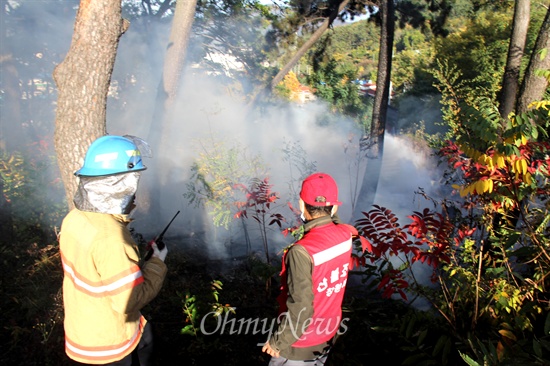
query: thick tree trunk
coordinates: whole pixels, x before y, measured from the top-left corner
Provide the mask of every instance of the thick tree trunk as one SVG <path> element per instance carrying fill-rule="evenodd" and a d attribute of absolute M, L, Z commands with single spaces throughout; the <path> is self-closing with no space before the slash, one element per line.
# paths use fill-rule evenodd
<path fill-rule="evenodd" d="M 92 141 L 106 133 L 106 107 L 108 91 L 120 37 L 128 27 L 128 23 L 121 18 L 121 0 L 82 0 L 76 18 L 73 36 L 70 48 L 64 61 L 56 67 L 53 74 L 58 90 L 54 140 L 61 177 L 65 187 L 69 209 L 73 207 L 73 197 L 77 184 L 73 174 L 82 164 L 87 149 Z"/>
<path fill-rule="evenodd" d="M 163 76 L 161 82 L 161 87 L 159 90 L 159 96 L 164 96 L 164 110 L 169 111 L 177 96 L 178 91 L 185 60 L 188 43 L 196 10 L 197 0 L 178 0 L 176 4 L 169 42 L 167 46 L 163 70 Z"/>
<path fill-rule="evenodd" d="M 512 33 L 509 47 L 506 67 L 503 79 L 500 101 L 499 112 L 504 119 L 514 110 L 519 86 L 520 68 L 525 46 L 530 19 L 530 0 L 516 0 L 515 5 L 514 18 L 512 26 Z"/>
<path fill-rule="evenodd" d="M 382 166 L 384 142 L 384 138 L 386 126 L 387 112 L 389 102 L 392 59 L 395 25 L 395 8 L 393 0 L 385 0 L 380 3 L 381 30 L 379 58 L 377 78 L 372 120 L 371 124 L 370 135 L 364 137 L 365 140 L 370 141 L 367 159 L 367 165 L 355 206 L 354 207 L 353 219 L 357 220 L 362 217 L 362 212 L 369 210 L 374 201 L 381 172 Z"/>
<path fill-rule="evenodd" d="M 155 159 L 155 165 L 150 167 L 148 174 L 143 176 L 147 183 L 148 191 L 144 193 L 148 202 L 149 213 L 152 217 L 160 218 L 163 213 L 162 208 L 161 195 L 163 185 L 168 183 L 169 176 L 174 173 L 171 165 L 170 153 L 174 148 L 168 141 L 167 137 L 172 135 L 173 124 L 176 122 L 173 115 L 175 102 L 177 98 L 180 87 L 182 71 L 184 68 L 187 49 L 196 10 L 197 0 L 177 0 L 169 41 L 167 47 L 164 61 L 163 72 L 157 93 L 155 108 L 147 139 L 155 155 L 162 159 Z"/>
<path fill-rule="evenodd" d="M 527 68 L 518 99 L 517 106 L 517 113 L 521 113 L 527 111 L 530 103 L 543 99 L 544 94 L 548 87 L 548 80 L 542 75 L 536 76 L 537 70 L 550 70 L 550 8 L 549 8 L 540 29 L 538 37 Z"/>
<path fill-rule="evenodd" d="M 149 132 L 148 139 L 154 151 L 161 155 L 164 146 L 161 142 L 161 136 L 168 136 L 169 131 L 172 120 L 171 117 L 173 104 L 177 97 L 185 60 L 186 52 L 194 18 L 197 0 L 189 0 L 187 1 L 178 1 L 175 8 L 170 37 L 168 43 L 164 60 L 163 72 L 157 92 L 157 96 L 154 113 Z"/>

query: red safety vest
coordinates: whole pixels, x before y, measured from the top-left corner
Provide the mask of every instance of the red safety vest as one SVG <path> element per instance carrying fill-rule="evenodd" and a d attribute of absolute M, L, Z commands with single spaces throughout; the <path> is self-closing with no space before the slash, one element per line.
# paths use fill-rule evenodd
<path fill-rule="evenodd" d="M 333 223 L 312 228 L 303 238 L 294 244 L 304 247 L 310 255 L 313 265 L 312 281 L 314 298 L 313 305 L 313 314 L 311 322 L 298 341 L 294 342 L 293 347 L 307 347 L 320 344 L 331 339 L 336 333 L 342 320 L 341 306 L 343 299 L 351 262 L 352 242 L 352 233 L 349 225 L 337 225 Z M 287 284 L 286 283 L 285 254 L 283 258 L 282 285 L 282 295 L 279 300 L 281 305 L 280 312 L 286 311 Z"/>

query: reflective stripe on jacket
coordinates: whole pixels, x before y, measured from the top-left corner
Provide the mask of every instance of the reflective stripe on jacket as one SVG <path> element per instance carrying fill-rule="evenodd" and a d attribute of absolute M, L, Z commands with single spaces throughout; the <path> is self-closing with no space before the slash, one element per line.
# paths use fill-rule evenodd
<path fill-rule="evenodd" d="M 317 345 L 332 339 L 338 330 L 342 317 L 341 307 L 347 282 L 352 246 L 352 238 L 348 228 L 330 223 L 326 225 L 314 228 L 306 234 L 302 240 L 298 241 L 295 245 L 299 245 L 305 248 L 311 257 L 313 262 L 312 284 L 313 297 L 313 312 L 311 323 L 298 340 L 291 346 L 296 347 L 307 347 Z"/>
<path fill-rule="evenodd" d="M 64 311 L 65 315 L 64 324 L 67 356 L 79 362 L 91 364 L 104 364 L 122 359 L 133 351 L 139 342 L 146 320 L 141 315 L 140 310 L 156 296 L 161 288 L 166 272 L 166 266 L 159 258 L 152 258 L 140 269 L 139 264 L 139 252 L 127 226 L 129 222 L 127 216 L 88 212 L 73 209 L 63 220 L 60 235 L 60 250 L 64 272 L 63 291 Z"/>
<path fill-rule="evenodd" d="M 310 221 L 304 225 L 305 234 L 303 238 L 288 248 L 283 255 L 281 275 L 281 293 L 277 299 L 280 305 L 279 316 L 280 325 L 268 340 L 272 348 L 280 352 L 281 357 L 294 360 L 312 360 L 331 347 L 333 334 L 339 329 L 335 323 L 341 315 L 341 304 L 347 279 L 347 271 L 351 258 L 353 230 L 350 230 L 350 225 L 341 224 L 329 216 L 325 216 Z M 317 330 L 307 325 L 320 324 L 320 318 L 331 318 L 331 324 L 325 323 L 318 328 L 319 335 L 312 334 Z M 340 277 L 343 273 L 346 277 Z"/>
<path fill-rule="evenodd" d="M 133 337 L 127 341 L 119 345 L 111 346 L 88 347 L 72 342 L 66 335 L 65 343 L 67 356 L 75 360 L 79 360 L 80 362 L 97 363 L 108 363 L 113 362 L 113 358 L 119 359 L 125 357 L 120 355 L 126 355 L 135 349 L 140 340 L 143 329 L 145 327 L 146 321 L 143 315 L 140 319 L 139 327 L 135 331 Z"/>

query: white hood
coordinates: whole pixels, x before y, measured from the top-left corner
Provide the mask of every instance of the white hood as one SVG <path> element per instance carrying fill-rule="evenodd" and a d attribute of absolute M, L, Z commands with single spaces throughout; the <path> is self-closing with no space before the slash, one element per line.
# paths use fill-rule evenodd
<path fill-rule="evenodd" d="M 80 176 L 79 185 L 74 197 L 74 203 L 76 208 L 83 211 L 113 214 L 128 214 L 134 209 L 134 201 L 140 176 L 139 172 L 128 173 L 106 176 L 92 177 Z"/>

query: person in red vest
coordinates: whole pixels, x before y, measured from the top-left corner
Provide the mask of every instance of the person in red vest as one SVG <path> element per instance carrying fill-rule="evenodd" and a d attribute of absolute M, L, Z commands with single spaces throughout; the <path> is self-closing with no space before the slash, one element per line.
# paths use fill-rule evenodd
<path fill-rule="evenodd" d="M 65 350 L 68 357 L 82 364 L 127 366 L 136 365 L 152 365 L 152 331 L 149 324 L 139 311 L 156 297 L 162 286 L 167 270 L 164 260 L 167 254 L 166 246 L 160 251 L 156 242 L 150 242 L 154 253 L 145 263 L 141 263 L 137 246 L 127 226 L 131 220 L 129 215 L 134 208 L 134 200 L 141 172 L 146 169 L 142 161 L 142 155 L 148 146 L 143 140 L 130 136 L 118 136 L 108 135 L 96 139 L 87 150 L 83 166 L 75 174 L 79 179 L 79 185 L 73 199 L 75 206 L 63 220 L 59 237 L 61 258 L 64 272 L 63 287 Z"/>
<path fill-rule="evenodd" d="M 311 175 L 303 181 L 299 201 L 305 235 L 288 248 L 283 255 L 283 268 L 281 272 L 281 287 L 279 324 L 277 330 L 271 334 L 261 350 L 271 356 L 269 366 L 322 365 L 326 362 L 333 341 L 345 319 L 342 319 L 342 304 L 346 287 L 352 251 L 352 233 L 354 229 L 350 225 L 340 224 L 336 213 L 341 203 L 338 199 L 338 189 L 335 180 L 326 173 L 319 172 Z"/>

